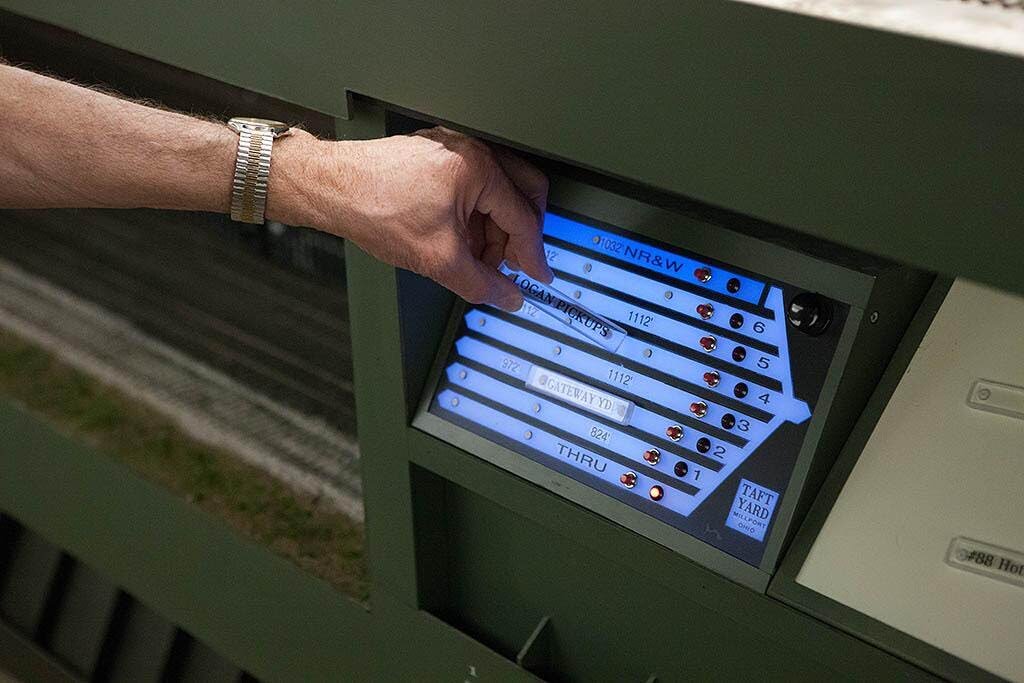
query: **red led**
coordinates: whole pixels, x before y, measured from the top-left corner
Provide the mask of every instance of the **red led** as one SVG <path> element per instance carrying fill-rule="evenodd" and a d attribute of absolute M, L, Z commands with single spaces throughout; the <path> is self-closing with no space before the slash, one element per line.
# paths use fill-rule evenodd
<path fill-rule="evenodd" d="M 744 323 L 744 318 L 740 313 L 736 313 L 731 316 L 729 321 L 730 325 L 733 329 L 738 329 L 742 327 Z"/>
<path fill-rule="evenodd" d="M 664 497 L 664 492 L 661 486 L 655 485 L 650 488 L 649 494 L 652 500 L 659 501 Z"/>
<path fill-rule="evenodd" d="M 688 464 L 684 461 L 681 460 L 675 464 L 674 469 L 674 473 L 679 477 L 685 477 L 688 472 Z"/>
<path fill-rule="evenodd" d="M 703 303 L 696 306 L 696 311 L 701 318 L 706 320 L 712 317 L 714 310 L 713 306 L 708 303 Z"/>
<path fill-rule="evenodd" d="M 708 407 L 706 403 L 702 401 L 699 401 L 691 403 L 690 408 L 691 412 L 697 417 L 700 418 L 704 417 L 707 413 Z"/>
<path fill-rule="evenodd" d="M 694 276 L 699 282 L 706 283 L 711 279 L 712 275 L 711 270 L 705 267 L 701 267 L 694 270 Z"/>
<path fill-rule="evenodd" d="M 732 357 L 735 362 L 742 362 L 746 357 L 746 349 L 741 346 L 737 346 L 732 353 Z"/>
<path fill-rule="evenodd" d="M 700 338 L 699 343 L 704 350 L 708 352 L 714 351 L 717 345 L 716 337 L 710 336 L 705 336 Z"/>
<path fill-rule="evenodd" d="M 716 371 L 713 370 L 703 373 L 703 379 L 706 384 L 711 387 L 717 387 L 720 381 L 720 374 Z"/>
<path fill-rule="evenodd" d="M 620 482 L 627 488 L 632 488 L 635 486 L 637 479 L 637 475 L 632 472 L 625 472 L 620 477 Z"/>
<path fill-rule="evenodd" d="M 734 415 L 730 413 L 726 413 L 726 414 L 722 416 L 721 421 L 722 427 L 726 429 L 732 429 L 736 423 L 736 419 Z"/>
<path fill-rule="evenodd" d="M 734 294 L 738 292 L 741 286 L 740 281 L 736 278 L 731 278 L 727 283 L 727 291 Z"/>
<path fill-rule="evenodd" d="M 683 428 L 678 425 L 670 425 L 666 430 L 666 435 L 670 440 L 674 441 L 678 441 L 682 438 L 683 434 Z"/>
<path fill-rule="evenodd" d="M 653 465 L 657 464 L 660 459 L 660 450 L 652 448 L 645 451 L 643 455 L 644 460 Z"/>

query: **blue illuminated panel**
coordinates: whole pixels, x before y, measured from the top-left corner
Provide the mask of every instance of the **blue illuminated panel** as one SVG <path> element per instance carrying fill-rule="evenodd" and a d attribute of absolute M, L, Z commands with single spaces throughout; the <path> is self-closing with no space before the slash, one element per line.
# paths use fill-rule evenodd
<path fill-rule="evenodd" d="M 767 507 L 753 508 L 743 491 L 772 491 L 772 510 L 783 491 L 812 408 L 794 393 L 783 284 L 761 280 L 725 265 L 555 214 L 547 214 L 545 224 L 546 256 L 557 277 L 549 287 L 521 273 L 508 273 L 528 300 L 514 315 L 484 305 L 466 308 L 430 407 L 430 412 L 569 476 L 688 533 L 715 531 L 712 537 L 703 539 L 755 565 L 760 558 L 770 519 L 752 523 Z M 758 450 L 787 424 L 793 426 L 783 437 L 786 457 Z"/>

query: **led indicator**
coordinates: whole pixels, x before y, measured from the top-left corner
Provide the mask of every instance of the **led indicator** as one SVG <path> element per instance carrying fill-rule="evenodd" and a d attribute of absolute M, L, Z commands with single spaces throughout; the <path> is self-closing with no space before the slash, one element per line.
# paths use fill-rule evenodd
<path fill-rule="evenodd" d="M 548 255 L 562 273 L 551 287 L 520 274 L 517 282 L 531 304 L 514 315 L 497 314 L 487 307 L 470 307 L 430 412 L 558 471 L 570 467 L 570 477 L 586 486 L 597 482 L 629 491 L 631 503 L 677 527 L 676 517 L 688 517 L 708 501 L 717 511 L 723 483 L 735 485 L 734 474 L 784 422 L 799 424 L 810 417 L 809 405 L 793 396 L 786 302 L 782 287 L 758 281 L 716 262 L 716 266 L 650 244 L 552 215 L 545 225 Z M 657 512 L 641 503 L 644 492 L 660 507 Z M 717 349 L 717 334 L 726 334 L 721 353 Z M 641 398 L 635 404 L 619 390 Z M 710 355 L 701 362 L 697 349 Z M 660 447 L 668 448 L 662 465 Z M 739 437 L 727 440 L 724 429 Z M 633 363 L 628 370 L 616 361 Z M 752 353 L 745 343 L 758 344 Z"/>

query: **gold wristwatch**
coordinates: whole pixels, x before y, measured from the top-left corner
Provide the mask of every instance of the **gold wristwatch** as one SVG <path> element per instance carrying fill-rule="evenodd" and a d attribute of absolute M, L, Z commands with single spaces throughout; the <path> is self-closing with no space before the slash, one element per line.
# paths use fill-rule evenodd
<path fill-rule="evenodd" d="M 228 126 L 239 135 L 239 141 L 232 187 L 231 204 L 231 218 L 236 221 L 258 224 L 263 224 L 265 211 L 273 141 L 277 138 L 287 135 L 290 131 L 290 126 L 282 122 L 256 118 L 235 117 L 229 120 Z"/>

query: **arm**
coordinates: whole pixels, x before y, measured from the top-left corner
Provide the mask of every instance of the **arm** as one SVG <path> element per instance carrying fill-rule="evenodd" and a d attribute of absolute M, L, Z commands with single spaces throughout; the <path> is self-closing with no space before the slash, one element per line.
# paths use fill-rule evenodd
<path fill-rule="evenodd" d="M 523 303 L 519 291 L 495 269 L 506 258 L 533 277 L 551 282 L 539 229 L 546 202 L 547 184 L 543 174 L 515 156 L 495 152 L 477 140 L 437 127 L 411 135 L 367 141 L 324 142 L 301 130 L 275 141 L 268 190 L 267 218 L 288 224 L 312 227 L 352 240 L 376 258 L 430 277 L 472 302 L 489 302 L 514 310 Z M 227 212 L 238 137 L 224 125 L 153 108 L 0 64 L 0 208 L 46 208 L 63 207 L 154 208 Z"/>

